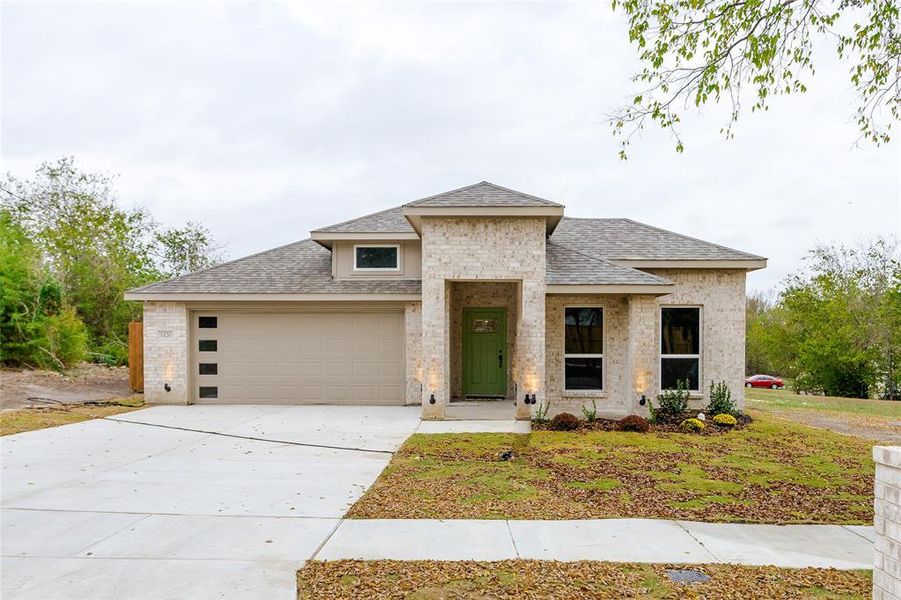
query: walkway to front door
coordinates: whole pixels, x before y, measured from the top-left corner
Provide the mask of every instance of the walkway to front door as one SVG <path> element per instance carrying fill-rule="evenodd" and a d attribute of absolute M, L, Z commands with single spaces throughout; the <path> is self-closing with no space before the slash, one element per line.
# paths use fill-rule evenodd
<path fill-rule="evenodd" d="M 465 396 L 505 397 L 507 385 L 506 376 L 506 310 L 502 308 L 464 308 L 463 323 L 463 392 Z"/>

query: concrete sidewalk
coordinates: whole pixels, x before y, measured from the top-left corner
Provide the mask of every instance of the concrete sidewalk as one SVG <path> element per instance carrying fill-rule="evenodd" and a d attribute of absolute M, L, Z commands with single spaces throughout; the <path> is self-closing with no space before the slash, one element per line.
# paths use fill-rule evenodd
<path fill-rule="evenodd" d="M 343 520 L 314 558 L 320 560 L 356 559 L 437 560 L 480 560 L 529 559 L 571 561 L 583 560 L 656 563 L 725 563 L 787 567 L 811 567 L 847 569 L 871 569 L 873 562 L 873 531 L 871 527 L 824 525 L 791 525 L 717 524 L 652 519 L 606 519 L 601 520 L 551 521 L 453 520 Z"/>

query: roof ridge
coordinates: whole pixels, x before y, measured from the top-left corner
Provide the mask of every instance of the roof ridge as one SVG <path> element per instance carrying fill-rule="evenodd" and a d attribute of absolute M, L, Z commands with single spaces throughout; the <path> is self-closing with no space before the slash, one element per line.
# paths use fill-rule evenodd
<path fill-rule="evenodd" d="M 386 213 L 395 210 L 402 209 L 404 205 L 401 205 L 385 209 L 337 223 L 311 230 L 311 233 L 318 232 L 322 232 L 330 229 L 347 225 L 372 217 Z"/>
<path fill-rule="evenodd" d="M 158 281 L 127 290 L 127 292 L 140 292 L 148 288 L 164 283 L 174 282 L 182 279 L 231 265 L 292 246 L 312 241 L 311 237 L 292 242 L 235 259 L 214 265 L 175 277 Z"/>
<path fill-rule="evenodd" d="M 548 240 L 547 244 L 551 245 L 596 261 L 615 268 L 638 273 L 644 276 L 652 278 L 663 284 L 672 285 L 671 281 L 665 278 L 629 266 L 618 264 L 608 259 L 603 258 L 588 254 L 582 251 L 579 251 L 559 243 Z"/>
<path fill-rule="evenodd" d="M 651 225 L 628 218 L 622 218 L 621 220 L 627 221 L 636 225 L 649 229 L 666 233 L 697 242 L 746 256 L 751 259 L 767 260 L 762 256 L 753 254 L 732 248 L 727 246 L 676 232 Z"/>
<path fill-rule="evenodd" d="M 483 185 L 489 186 L 495 189 L 504 191 L 525 198 L 537 201 L 549 206 L 563 207 L 563 205 L 537 196 L 516 190 L 499 185 L 483 179 L 482 181 L 440 193 L 417 199 L 402 205 L 403 207 L 420 205 L 422 203 Z"/>

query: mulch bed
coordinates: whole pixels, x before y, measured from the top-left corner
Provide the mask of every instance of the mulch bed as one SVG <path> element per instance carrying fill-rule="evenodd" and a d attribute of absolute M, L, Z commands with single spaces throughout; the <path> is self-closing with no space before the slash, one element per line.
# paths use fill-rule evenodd
<path fill-rule="evenodd" d="M 697 417 L 698 411 L 688 411 L 670 423 L 649 423 L 648 433 L 681 433 L 693 435 L 721 435 L 730 431 L 743 429 L 752 423 L 753 419 L 744 413 L 735 417 L 737 421 L 736 426 L 721 426 L 714 423 L 712 417 L 708 416 L 705 422 L 705 428 L 699 432 L 690 432 L 681 428 L 679 424 L 685 419 Z M 591 422 L 580 418 L 578 431 L 620 431 L 618 424 L 620 420 L 603 418 L 598 418 Z M 546 430 L 552 430 L 550 421 L 540 422 L 532 421 L 532 429 L 537 431 Z"/>
<path fill-rule="evenodd" d="M 870 596 L 872 574 L 868 571 L 844 571 L 832 569 L 792 569 L 727 565 L 663 565 L 513 560 L 490 562 L 462 561 L 310 561 L 298 574 L 298 599 L 408 599 L 427 600 L 450 599 L 540 599 L 695 598 L 731 600 L 751 599 L 828 598 L 862 599 Z M 703 583 L 682 584 L 671 582 L 667 576 L 669 569 L 692 569 L 708 575 L 711 579 Z"/>

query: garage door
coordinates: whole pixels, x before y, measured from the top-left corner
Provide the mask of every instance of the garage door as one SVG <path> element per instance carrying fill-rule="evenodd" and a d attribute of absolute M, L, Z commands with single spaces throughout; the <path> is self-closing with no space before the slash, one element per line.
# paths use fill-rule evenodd
<path fill-rule="evenodd" d="M 193 311 L 192 316 L 192 356 L 194 397 L 197 404 L 404 404 L 404 328 L 402 312 L 348 312 L 294 313 L 206 312 Z"/>

